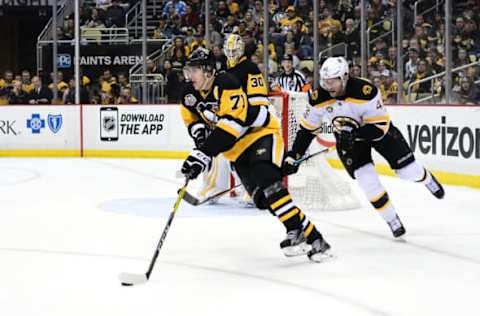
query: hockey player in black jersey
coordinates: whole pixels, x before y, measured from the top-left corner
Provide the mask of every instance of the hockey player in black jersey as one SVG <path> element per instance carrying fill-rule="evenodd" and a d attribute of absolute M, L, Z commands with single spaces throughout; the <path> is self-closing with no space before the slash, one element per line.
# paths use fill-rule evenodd
<path fill-rule="evenodd" d="M 212 131 L 200 147 L 194 149 L 183 163 L 182 173 L 193 180 L 208 167 L 214 157 L 222 153 L 226 159 L 232 162 L 243 184 L 252 197 L 258 208 L 267 209 L 281 221 L 287 230 L 287 237 L 279 244 L 285 255 L 292 256 L 307 254 L 312 261 L 322 261 L 330 256 L 328 252 L 330 247 L 320 233 L 293 201 L 287 189 L 283 186 L 281 169 L 284 152 L 283 142 L 280 133 L 280 125 L 278 120 L 268 112 L 265 116 L 261 114 L 260 107 L 250 105 L 240 83 L 230 73 L 216 73 L 213 53 L 203 48 L 198 48 L 191 56 L 183 72 L 191 81 L 182 98 L 182 117 L 189 130 L 201 128 L 201 124 L 209 126 Z"/>
<path fill-rule="evenodd" d="M 253 106 L 269 106 L 270 104 L 268 97 L 268 92 L 265 80 L 257 65 L 250 60 L 245 54 L 245 44 L 240 36 L 236 34 L 231 34 L 226 37 L 224 44 L 224 53 L 227 58 L 227 71 L 231 74 L 236 77 L 241 84 L 243 89 L 247 96 L 249 104 Z"/>
<path fill-rule="evenodd" d="M 429 171 L 416 161 L 413 153 L 400 131 L 394 126 L 382 101 L 382 97 L 379 89 L 367 81 L 360 79 L 348 77 L 349 71 L 347 61 L 341 57 L 333 57 L 326 60 L 320 70 L 320 88 L 310 93 L 309 102 L 291 151 L 287 155 L 283 168 L 285 174 L 293 174 L 299 169 L 291 163 L 304 155 L 314 137 L 314 132 L 326 118 L 333 126 L 337 152 L 345 168 L 351 177 L 356 179 L 361 188 L 374 207 L 389 225 L 395 238 L 405 234 L 405 229 L 396 212 L 385 189 L 381 183 L 378 175 L 375 170 L 371 154 L 372 148 L 385 158 L 391 167 L 400 178 L 424 184 L 433 195 L 440 199 L 444 197 L 444 191 L 442 186 Z"/>

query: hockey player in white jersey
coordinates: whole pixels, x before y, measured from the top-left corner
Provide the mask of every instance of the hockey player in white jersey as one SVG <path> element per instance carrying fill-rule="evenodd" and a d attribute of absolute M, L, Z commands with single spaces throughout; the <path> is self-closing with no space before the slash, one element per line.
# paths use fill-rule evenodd
<path fill-rule="evenodd" d="M 440 199 L 444 197 L 444 191 L 442 186 L 429 171 L 416 161 L 413 153 L 400 131 L 394 126 L 386 109 L 383 104 L 380 90 L 367 81 L 355 78 L 349 78 L 348 62 L 342 57 L 333 57 L 326 60 L 320 69 L 320 88 L 310 92 L 309 103 L 303 117 L 291 151 L 287 154 L 283 168 L 285 174 L 292 174 L 298 171 L 298 167 L 293 165 L 293 161 L 304 155 L 314 137 L 315 130 L 321 126 L 325 118 L 332 124 L 337 144 L 337 152 L 345 168 L 351 177 L 355 179 L 373 206 L 388 224 L 394 236 L 399 237 L 405 234 L 405 229 L 392 203 L 375 170 L 370 150 L 374 149 L 387 160 L 390 166 L 400 178 L 424 184 L 433 195 Z"/>

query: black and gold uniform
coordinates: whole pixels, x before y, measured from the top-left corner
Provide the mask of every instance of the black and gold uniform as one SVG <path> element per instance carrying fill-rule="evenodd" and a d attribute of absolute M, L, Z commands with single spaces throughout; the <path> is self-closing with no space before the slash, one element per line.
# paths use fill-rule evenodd
<path fill-rule="evenodd" d="M 227 71 L 236 77 L 241 84 L 243 89 L 248 97 L 248 101 L 250 105 L 257 106 L 262 105 L 266 106 L 270 105 L 268 98 L 268 92 L 266 84 L 262 74 L 256 64 L 249 60 L 246 56 L 242 56 L 239 60 L 238 64 L 233 67 L 228 69 Z"/>
<path fill-rule="evenodd" d="M 287 230 L 289 237 L 280 244 L 286 255 L 307 254 L 308 248 L 296 249 L 302 245 L 311 244 L 316 240 L 323 240 L 321 235 L 298 207 L 294 203 L 288 191 L 282 183 L 282 176 L 281 169 L 284 152 L 284 146 L 280 132 L 280 124 L 277 118 L 266 112 L 260 111 L 261 107 L 251 105 L 247 100 L 247 96 L 238 80 L 231 73 L 223 73 L 217 74 L 213 69 L 211 73 L 215 77 L 208 91 L 196 91 L 193 84 L 189 84 L 183 94 L 181 111 L 183 119 L 192 138 L 201 124 L 208 125 L 212 131 L 200 147 L 194 150 L 183 164 L 182 172 L 188 176 L 193 172 L 198 176 L 194 169 L 201 165 L 198 170 L 202 171 L 206 169 L 205 165 L 210 163 L 212 158 L 222 153 L 227 160 L 231 161 L 243 184 L 253 199 L 258 208 L 267 209 L 283 223 Z M 190 61 L 194 66 L 210 66 L 210 52 L 202 48 L 200 52 L 196 51 L 192 55 Z"/>

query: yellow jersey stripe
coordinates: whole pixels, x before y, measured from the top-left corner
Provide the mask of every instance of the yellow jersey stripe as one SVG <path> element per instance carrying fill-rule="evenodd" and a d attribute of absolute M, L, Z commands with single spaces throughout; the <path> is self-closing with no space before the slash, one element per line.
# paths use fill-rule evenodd
<path fill-rule="evenodd" d="M 390 119 L 389 115 L 384 115 L 386 116 L 381 116 L 368 118 L 364 118 L 363 120 L 365 123 L 382 122 L 389 122 L 390 120 Z"/>
<path fill-rule="evenodd" d="M 314 107 L 317 108 L 321 108 L 327 106 L 331 104 L 334 104 L 336 101 L 336 99 L 331 99 L 326 101 L 325 101 L 315 105 Z"/>
<path fill-rule="evenodd" d="M 222 129 L 228 133 L 238 138 L 240 137 L 240 132 L 235 129 L 232 127 L 223 122 L 220 122 L 215 126 Z"/>
<path fill-rule="evenodd" d="M 368 100 L 364 100 L 352 98 L 346 98 L 345 101 L 346 102 L 357 104 L 364 104 L 369 102 Z"/>
<path fill-rule="evenodd" d="M 309 130 L 314 130 L 318 128 L 317 126 L 312 125 L 309 123 L 302 117 L 300 120 L 300 124 L 304 127 Z"/>

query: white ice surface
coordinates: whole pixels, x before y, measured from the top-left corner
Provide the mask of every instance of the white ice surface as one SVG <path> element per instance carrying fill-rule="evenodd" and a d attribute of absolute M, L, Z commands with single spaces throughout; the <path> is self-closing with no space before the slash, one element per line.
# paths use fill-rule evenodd
<path fill-rule="evenodd" d="M 238 207 L 231 201 L 223 201 L 221 206 L 192 207 L 182 202 L 150 279 L 146 284 L 135 287 L 121 287 L 117 277 L 122 272 L 145 273 L 182 181 L 174 177 L 181 163 L 175 160 L 51 159 L 3 159 L 0 163 L 0 314 L 9 316 L 136 315 L 372 315 L 479 315 L 480 283 L 480 191 L 472 189 L 446 186 L 446 199 L 438 202 L 421 186 L 392 178 L 382 178 L 407 230 L 405 242 L 394 241 L 387 226 L 365 201 L 362 210 L 309 214 L 332 246 L 338 259 L 322 264 L 311 263 L 305 257 L 285 258 L 277 244 L 284 236 L 282 225 L 268 213 Z"/>

